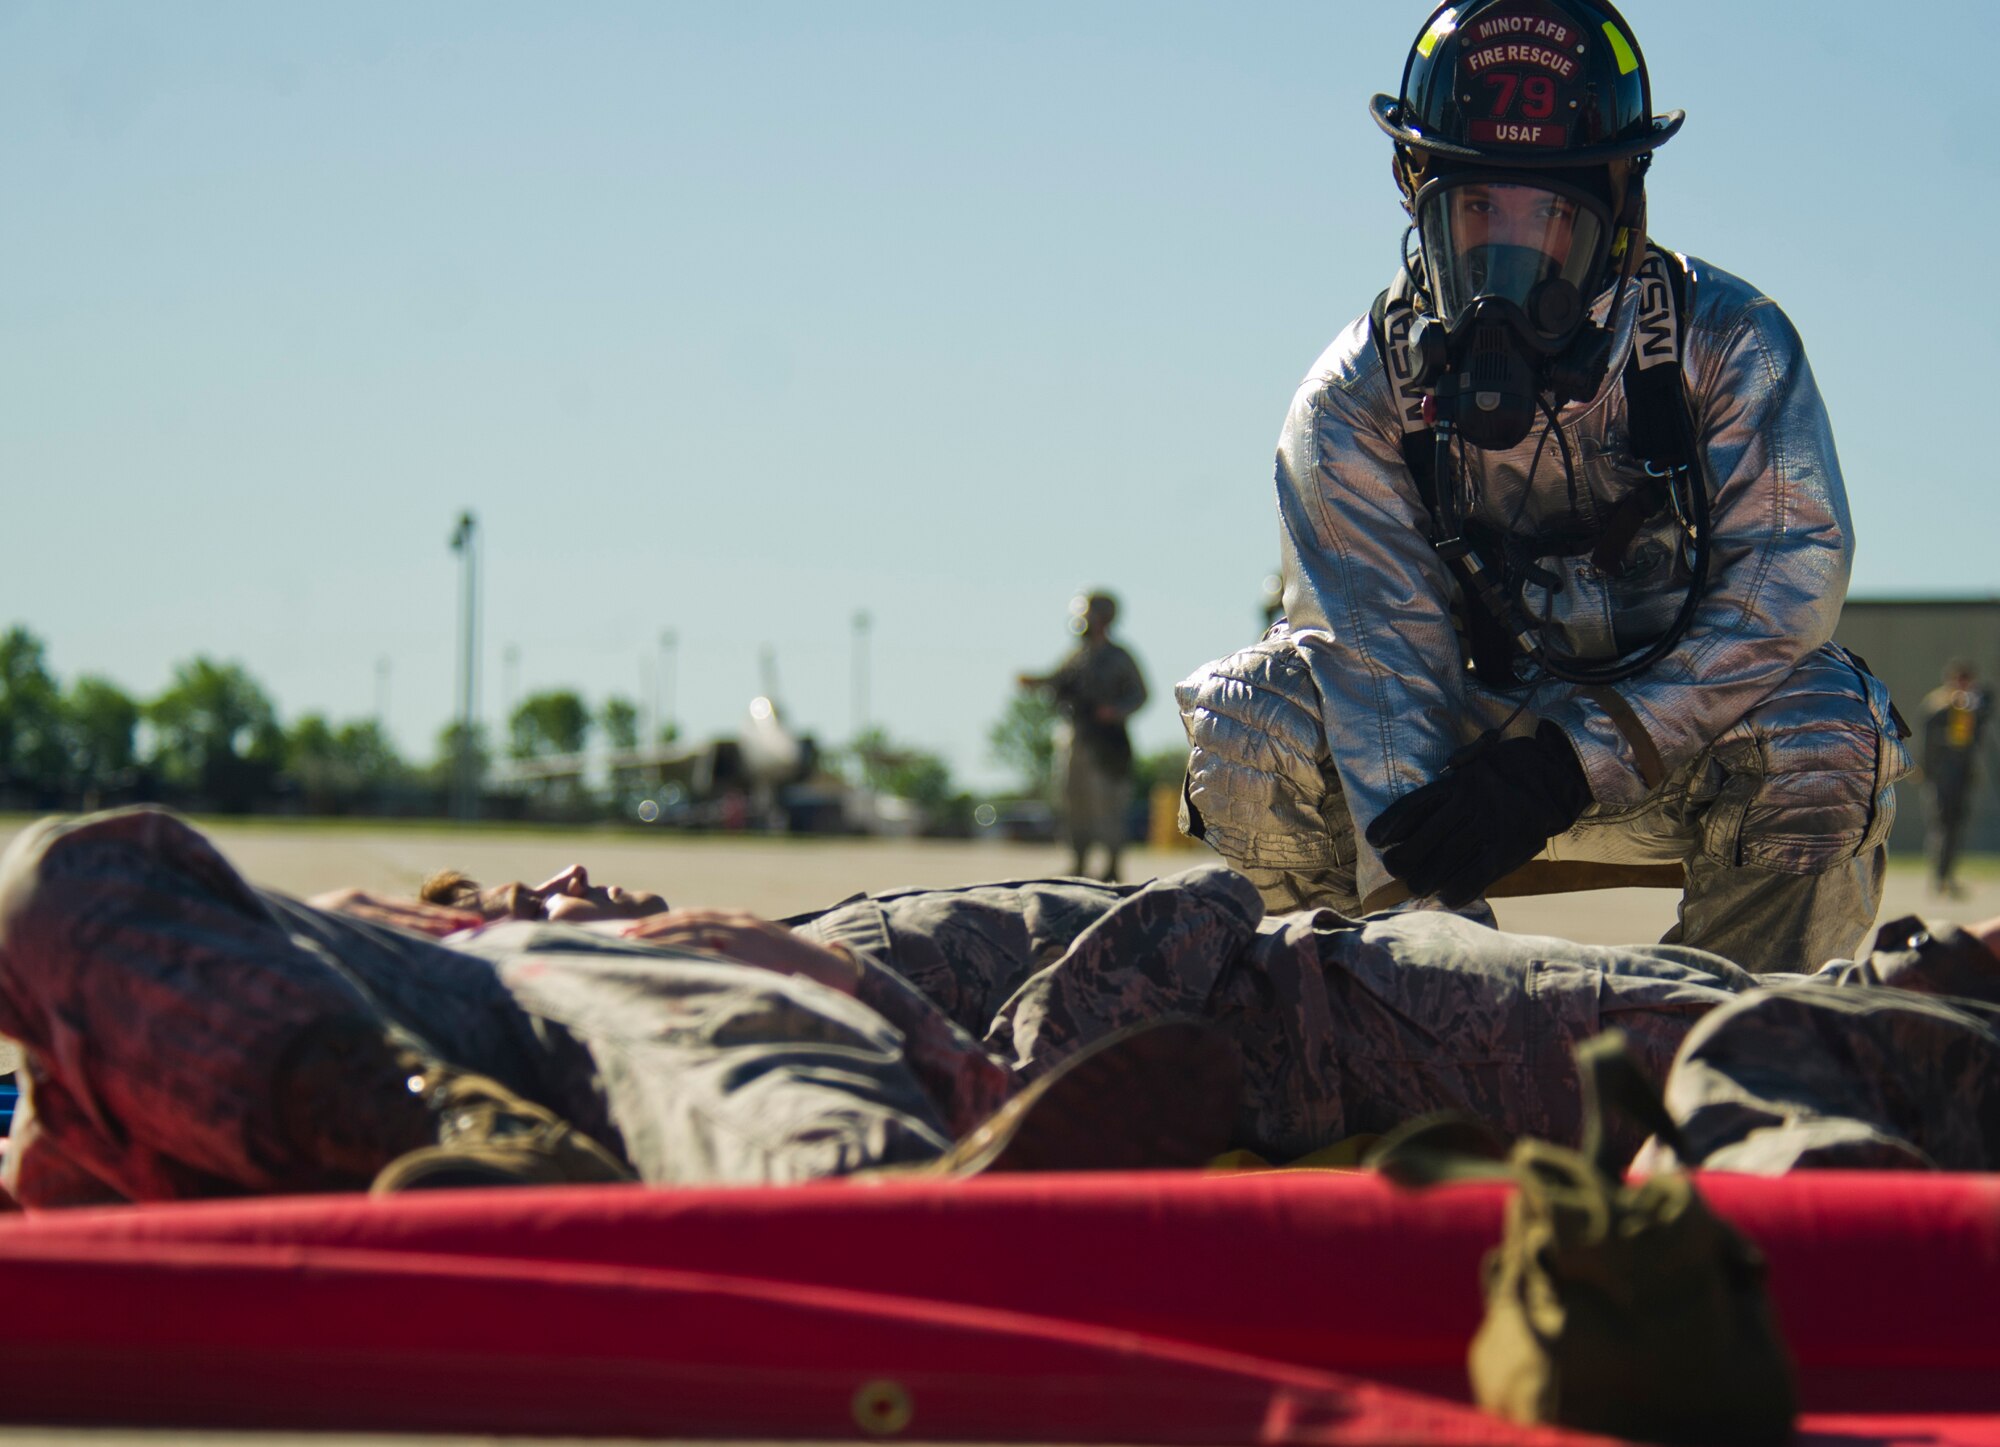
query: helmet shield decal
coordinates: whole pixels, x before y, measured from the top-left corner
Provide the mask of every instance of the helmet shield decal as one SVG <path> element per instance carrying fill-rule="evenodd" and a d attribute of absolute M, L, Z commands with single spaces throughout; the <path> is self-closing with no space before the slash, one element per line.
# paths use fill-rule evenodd
<path fill-rule="evenodd" d="M 1592 46 L 1606 46 L 1604 35 L 1590 36 L 1582 25 L 1542 4 L 1514 4 L 1485 10 L 1461 24 L 1454 80 L 1463 112 L 1465 140 L 1482 150 L 1515 148 L 1560 149 L 1607 139 L 1594 131 L 1599 108 L 1587 104 Z"/>
<path fill-rule="evenodd" d="M 1416 220 L 1430 287 L 1440 320 L 1450 323 L 1467 314 L 1478 299 L 1510 301 L 1552 337 L 1570 327 L 1546 325 L 1556 320 L 1541 296 L 1551 281 L 1567 282 L 1573 299 L 1585 302 L 1595 293 L 1611 227 L 1606 205 L 1588 191 L 1553 180 L 1546 173 L 1474 172 L 1451 175 L 1425 185 L 1417 194 Z"/>

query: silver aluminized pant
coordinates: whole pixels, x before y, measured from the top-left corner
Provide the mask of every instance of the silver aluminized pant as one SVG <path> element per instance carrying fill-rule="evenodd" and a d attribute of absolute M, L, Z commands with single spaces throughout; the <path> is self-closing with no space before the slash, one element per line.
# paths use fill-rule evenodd
<path fill-rule="evenodd" d="M 1810 970 L 1829 958 L 1854 956 L 1879 907 L 1886 855 L 1883 843 L 1895 818 L 1894 781 L 1909 769 L 1909 757 L 1890 719 L 1886 690 L 1835 644 L 1811 653 L 1787 680 L 1635 806 L 1594 806 L 1543 850 L 1543 860 L 1682 866 L 1684 885 L 1677 923 L 1664 939 L 1717 953 L 1754 972 Z M 1392 901 L 1357 897 L 1355 827 L 1326 743 L 1321 700 L 1303 657 L 1282 625 L 1259 643 L 1199 670 L 1176 689 L 1191 749 L 1182 828 L 1206 841 L 1257 885 L 1272 911 L 1326 906 L 1354 915 Z M 1468 690 L 1468 705 L 1493 715 L 1467 719 L 1467 737 L 1506 719 L 1516 700 Z M 1535 726 L 1525 714 L 1515 728 Z"/>

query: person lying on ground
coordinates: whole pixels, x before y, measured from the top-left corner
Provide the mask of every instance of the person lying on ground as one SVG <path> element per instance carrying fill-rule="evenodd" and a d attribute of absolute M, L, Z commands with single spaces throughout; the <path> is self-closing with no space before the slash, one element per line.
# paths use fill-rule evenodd
<path fill-rule="evenodd" d="M 554 918 L 713 952 L 851 992 L 872 984 L 893 1016 L 903 984 L 912 983 L 957 1026 L 1008 1056 L 1013 1018 L 1025 1012 L 1042 1057 L 1153 1009 L 1197 1011 L 1226 1025 L 1250 1073 L 1236 1138 L 1282 1159 L 1338 1138 L 1382 1133 L 1416 1114 L 1450 1108 L 1508 1134 L 1538 1133 L 1568 1142 L 1581 1123 L 1569 1052 L 1594 1026 L 1622 1026 L 1654 1073 L 1666 1070 L 1690 1025 L 1700 1022 L 1667 1084 L 1703 1163 L 1772 1173 L 1803 1166 L 1942 1165 L 1975 1170 L 2000 1164 L 2000 1143 L 1966 1122 L 1991 1117 L 1980 1061 L 1991 1059 L 2000 919 L 1964 932 L 1905 919 L 1883 927 L 1876 952 L 1863 962 L 1834 961 L 1811 981 L 1850 987 L 1839 997 L 1753 989 L 1806 982 L 1801 962 L 1772 952 L 1754 963 L 1769 974 L 1754 982 L 1717 956 L 1649 945 L 1602 949 L 1389 916 L 1358 932 L 1333 911 L 1317 911 L 1308 949 L 1288 916 L 1262 920 L 1257 939 L 1206 987 L 1201 972 L 1133 965 L 1167 951 L 1131 922 L 1142 912 L 1170 918 L 1205 888 L 1200 872 L 1148 888 L 1144 906 L 1123 904 L 1142 889 L 1058 880 L 884 893 L 776 924 L 736 911 L 666 910 L 660 897 L 594 885 L 579 864 L 534 887 L 519 882 L 487 890 L 452 870 L 432 876 L 416 904 L 345 891 L 320 901 L 443 934 L 496 918 Z M 1289 1035 L 1271 1035 L 1269 1001 L 1308 1000 Z M 1065 998 L 1109 983 L 1120 1007 L 1079 1010 Z M 890 970 L 858 972 L 843 938 Z M 1882 985 L 1956 999 L 1922 1001 L 1874 992 Z M 1046 969 L 1019 1006 L 1007 1002 Z M 1069 1015 L 1067 1035 L 1049 1017 Z"/>
<path fill-rule="evenodd" d="M 348 896 L 342 913 L 252 889 L 200 833 L 160 809 L 135 809 L 33 825 L 0 857 L 0 1032 L 22 1045 L 23 1100 L 3 1171 L 6 1187 L 25 1208 L 284 1192 L 476 1184 L 641 1181 L 658 1184 L 792 1182 L 886 1168 L 933 1170 L 1135 1168 L 1197 1164 L 1225 1146 L 1236 1092 L 1235 1055 L 1208 1027 L 1172 1024 L 1099 1042 L 1030 1080 L 1009 1072 L 905 984 L 886 979 L 850 993 L 722 956 L 532 919 L 497 920 L 448 948 L 424 933 L 483 916 L 415 903 L 395 908 L 418 932 L 368 917 L 392 906 Z M 638 906 L 604 893 L 609 913 Z"/>
<path fill-rule="evenodd" d="M 1837 1091 L 1797 1100 L 1697 1138 L 1779 1159 L 1796 1126 L 1850 1111 L 1869 1141 L 1904 1140 L 1897 1162 L 1957 1166 L 1994 1149 L 1991 1101 L 2000 1053 L 1990 1005 L 1918 998 L 1912 990 L 1995 999 L 2000 931 L 1898 936 L 1866 962 L 1834 962 L 1810 984 L 1769 991 L 1727 961 L 1675 946 L 1607 948 L 1505 934 L 1435 911 L 1347 921 L 1327 910 L 1263 921 L 1254 887 L 1219 865 L 1133 888 L 1069 880 L 882 893 L 777 925 L 713 912 L 669 911 L 575 926 L 416 901 L 417 933 L 358 916 L 383 906 L 347 897 L 345 914 L 252 890 L 192 828 L 156 810 L 37 825 L 0 860 L 0 1031 L 24 1044 L 31 1111 L 7 1169 L 24 1205 L 360 1187 L 408 1157 L 431 1182 L 508 1179 L 492 1158 L 512 1148 L 519 1179 L 638 1179 L 657 1184 L 802 1180 L 939 1159 L 1133 1023 L 1198 1015 L 1240 1056 L 1243 1087 L 1227 1141 L 1282 1160 L 1438 1109 L 1464 1110 L 1501 1132 L 1575 1141 L 1581 1128 L 1571 1048 L 1605 1027 L 1622 1026 L 1656 1076 L 1695 1023 L 1735 1012 L 1765 1039 L 1767 1087 L 1811 1031 L 1772 1032 L 1758 1002 L 1846 1001 L 1842 1016 L 1941 1035 L 1953 1080 L 1924 1079 L 1929 1057 L 1887 1055 L 1870 1088 L 1935 1100 L 1935 1121 Z M 1066 1144 L 1065 1165 L 1196 1155 L 1201 1131 L 1174 1121 L 1238 1099 L 1195 1035 L 1154 1056 L 1186 1084 L 1149 1116 L 1127 1088 Z M 1795 1152 L 1791 1164 L 1847 1163 L 1824 1131 Z M 466 1110 L 465 1071 L 482 1077 L 479 1110 Z M 486 1122 L 466 1141 L 446 1127 L 465 1118 Z M 1848 1037 L 1820 1030 L 1821 1054 Z"/>
<path fill-rule="evenodd" d="M 1220 1026 L 1242 1054 L 1246 1082 L 1234 1140 L 1272 1159 L 1287 1159 L 1443 1109 L 1468 1114 L 1504 1136 L 1537 1135 L 1574 1145 L 1582 1129 L 1573 1047 L 1601 1029 L 1621 1028 L 1653 1078 L 1666 1077 L 1668 1102 L 1699 1165 L 1772 1174 L 1803 1167 L 2000 1167 L 2000 918 L 1965 931 L 1906 918 L 1881 926 L 1872 954 L 1808 972 L 1773 952 L 1755 978 L 1717 956 L 1674 945 L 1596 947 L 1501 932 L 1430 911 L 1348 920 L 1329 910 L 1261 919 L 1239 876 L 1213 867 L 1140 887 L 1061 880 L 880 893 L 775 925 L 741 913 L 680 909 L 591 926 L 707 949 L 851 990 L 856 956 L 882 961 L 1011 1067 L 1031 1072 L 1083 1042 L 1153 1013 L 1198 1016 Z M 425 888 L 432 901 L 567 911 L 606 899 L 577 866 L 541 886 L 485 891 L 458 874 L 434 875 Z M 1177 940 L 1174 924 L 1230 897 L 1234 933 L 1211 958 Z M 1643 1163 L 1664 1168 L 1673 1157 L 1654 1147 Z M 843 959 L 800 945 L 831 942 Z"/>

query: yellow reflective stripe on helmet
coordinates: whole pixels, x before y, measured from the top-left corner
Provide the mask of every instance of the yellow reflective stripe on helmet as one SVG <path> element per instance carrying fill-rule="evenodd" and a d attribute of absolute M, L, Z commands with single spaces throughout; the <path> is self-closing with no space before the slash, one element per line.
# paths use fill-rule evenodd
<path fill-rule="evenodd" d="M 1617 60 L 1621 76 L 1631 74 L 1639 68 L 1639 60 L 1629 42 L 1612 22 L 1604 21 L 1602 29 L 1609 40 Z"/>
<path fill-rule="evenodd" d="M 1455 7 L 1441 13 L 1419 40 L 1416 48 L 1419 55 L 1425 58 L 1429 58 L 1438 41 L 1447 36 L 1455 30 L 1457 22 L 1457 11 Z"/>

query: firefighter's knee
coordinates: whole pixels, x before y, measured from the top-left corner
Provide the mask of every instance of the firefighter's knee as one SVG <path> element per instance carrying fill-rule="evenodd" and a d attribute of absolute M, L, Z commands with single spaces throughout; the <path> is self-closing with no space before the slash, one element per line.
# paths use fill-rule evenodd
<path fill-rule="evenodd" d="M 1805 660 L 1786 683 L 1754 707 L 1713 745 L 1699 785 L 1712 794 L 1703 813 L 1699 845 L 1706 858 L 1724 866 L 1745 865 L 1789 874 L 1812 875 L 1872 852 L 1887 836 L 1896 815 L 1894 784 L 1911 766 L 1884 687 L 1836 646 L 1830 644 Z"/>

